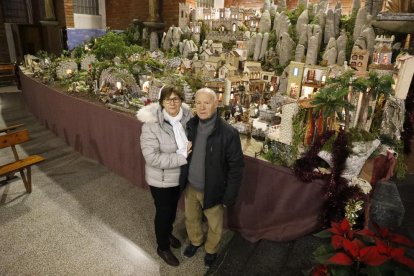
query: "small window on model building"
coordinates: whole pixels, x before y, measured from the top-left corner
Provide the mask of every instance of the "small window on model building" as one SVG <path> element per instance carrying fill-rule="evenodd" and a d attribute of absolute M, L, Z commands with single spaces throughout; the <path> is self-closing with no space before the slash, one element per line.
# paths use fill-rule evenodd
<path fill-rule="evenodd" d="M 293 76 L 298 76 L 299 71 L 298 68 L 295 67 L 293 70 Z"/>

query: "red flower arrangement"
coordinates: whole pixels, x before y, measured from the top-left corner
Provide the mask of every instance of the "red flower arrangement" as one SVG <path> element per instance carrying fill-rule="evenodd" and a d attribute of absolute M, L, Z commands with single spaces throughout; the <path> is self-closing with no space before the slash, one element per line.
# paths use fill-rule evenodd
<path fill-rule="evenodd" d="M 347 219 L 343 219 L 340 223 L 332 223 L 330 228 L 315 235 L 322 238 L 330 238 L 330 244 L 319 247 L 314 253 L 315 259 L 319 264 L 312 269 L 311 276 L 340 275 L 413 275 L 414 267 L 414 261 L 406 256 L 406 247 L 414 247 L 414 243 L 402 235 L 390 232 L 389 229 L 379 227 L 378 225 L 374 224 L 375 230 L 365 229 L 359 231 L 353 230 Z"/>

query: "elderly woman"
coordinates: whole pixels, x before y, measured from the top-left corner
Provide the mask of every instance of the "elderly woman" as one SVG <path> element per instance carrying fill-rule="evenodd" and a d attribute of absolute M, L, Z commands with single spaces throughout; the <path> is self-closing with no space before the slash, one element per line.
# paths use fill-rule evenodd
<path fill-rule="evenodd" d="M 170 246 L 176 248 L 182 247 L 180 241 L 172 235 L 173 225 L 176 215 L 177 204 L 180 196 L 180 192 L 179 179 L 181 166 L 187 164 L 186 158 L 191 149 L 191 143 L 187 140 L 185 132 L 185 126 L 187 122 L 192 116 L 191 111 L 187 105 L 183 103 L 183 92 L 175 87 L 166 86 L 162 88 L 160 95 L 159 103 L 154 103 L 143 108 L 137 113 L 137 118 L 144 123 L 140 139 L 142 152 L 145 159 L 145 178 L 150 187 L 151 193 L 156 207 L 155 224 L 155 234 L 158 246 L 157 251 L 158 255 L 169 265 L 174 266 L 179 266 L 179 261 L 170 250 Z"/>

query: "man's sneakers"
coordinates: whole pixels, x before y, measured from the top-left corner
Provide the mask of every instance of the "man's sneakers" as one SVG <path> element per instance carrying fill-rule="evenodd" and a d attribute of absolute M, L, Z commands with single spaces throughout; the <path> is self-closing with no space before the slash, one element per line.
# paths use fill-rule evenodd
<path fill-rule="evenodd" d="M 204 259 L 205 266 L 206 268 L 210 268 L 216 260 L 217 258 L 217 253 L 212 254 L 208 253 L 206 253 Z"/>
<path fill-rule="evenodd" d="M 175 267 L 179 265 L 179 261 L 178 260 L 175 256 L 171 251 L 170 249 L 164 250 L 162 250 L 158 248 L 157 251 L 157 253 L 168 265 L 173 266 Z"/>
<path fill-rule="evenodd" d="M 185 257 L 189 258 L 193 257 L 196 253 L 199 247 L 201 247 L 201 245 L 197 246 L 195 246 L 190 243 L 186 248 L 183 253 Z"/>

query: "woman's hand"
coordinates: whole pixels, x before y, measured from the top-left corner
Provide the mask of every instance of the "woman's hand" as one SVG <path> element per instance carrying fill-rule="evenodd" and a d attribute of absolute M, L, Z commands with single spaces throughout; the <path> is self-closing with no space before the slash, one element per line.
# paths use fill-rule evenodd
<path fill-rule="evenodd" d="M 187 146 L 187 155 L 189 155 L 192 151 L 192 142 L 190 141 L 188 141 Z"/>

